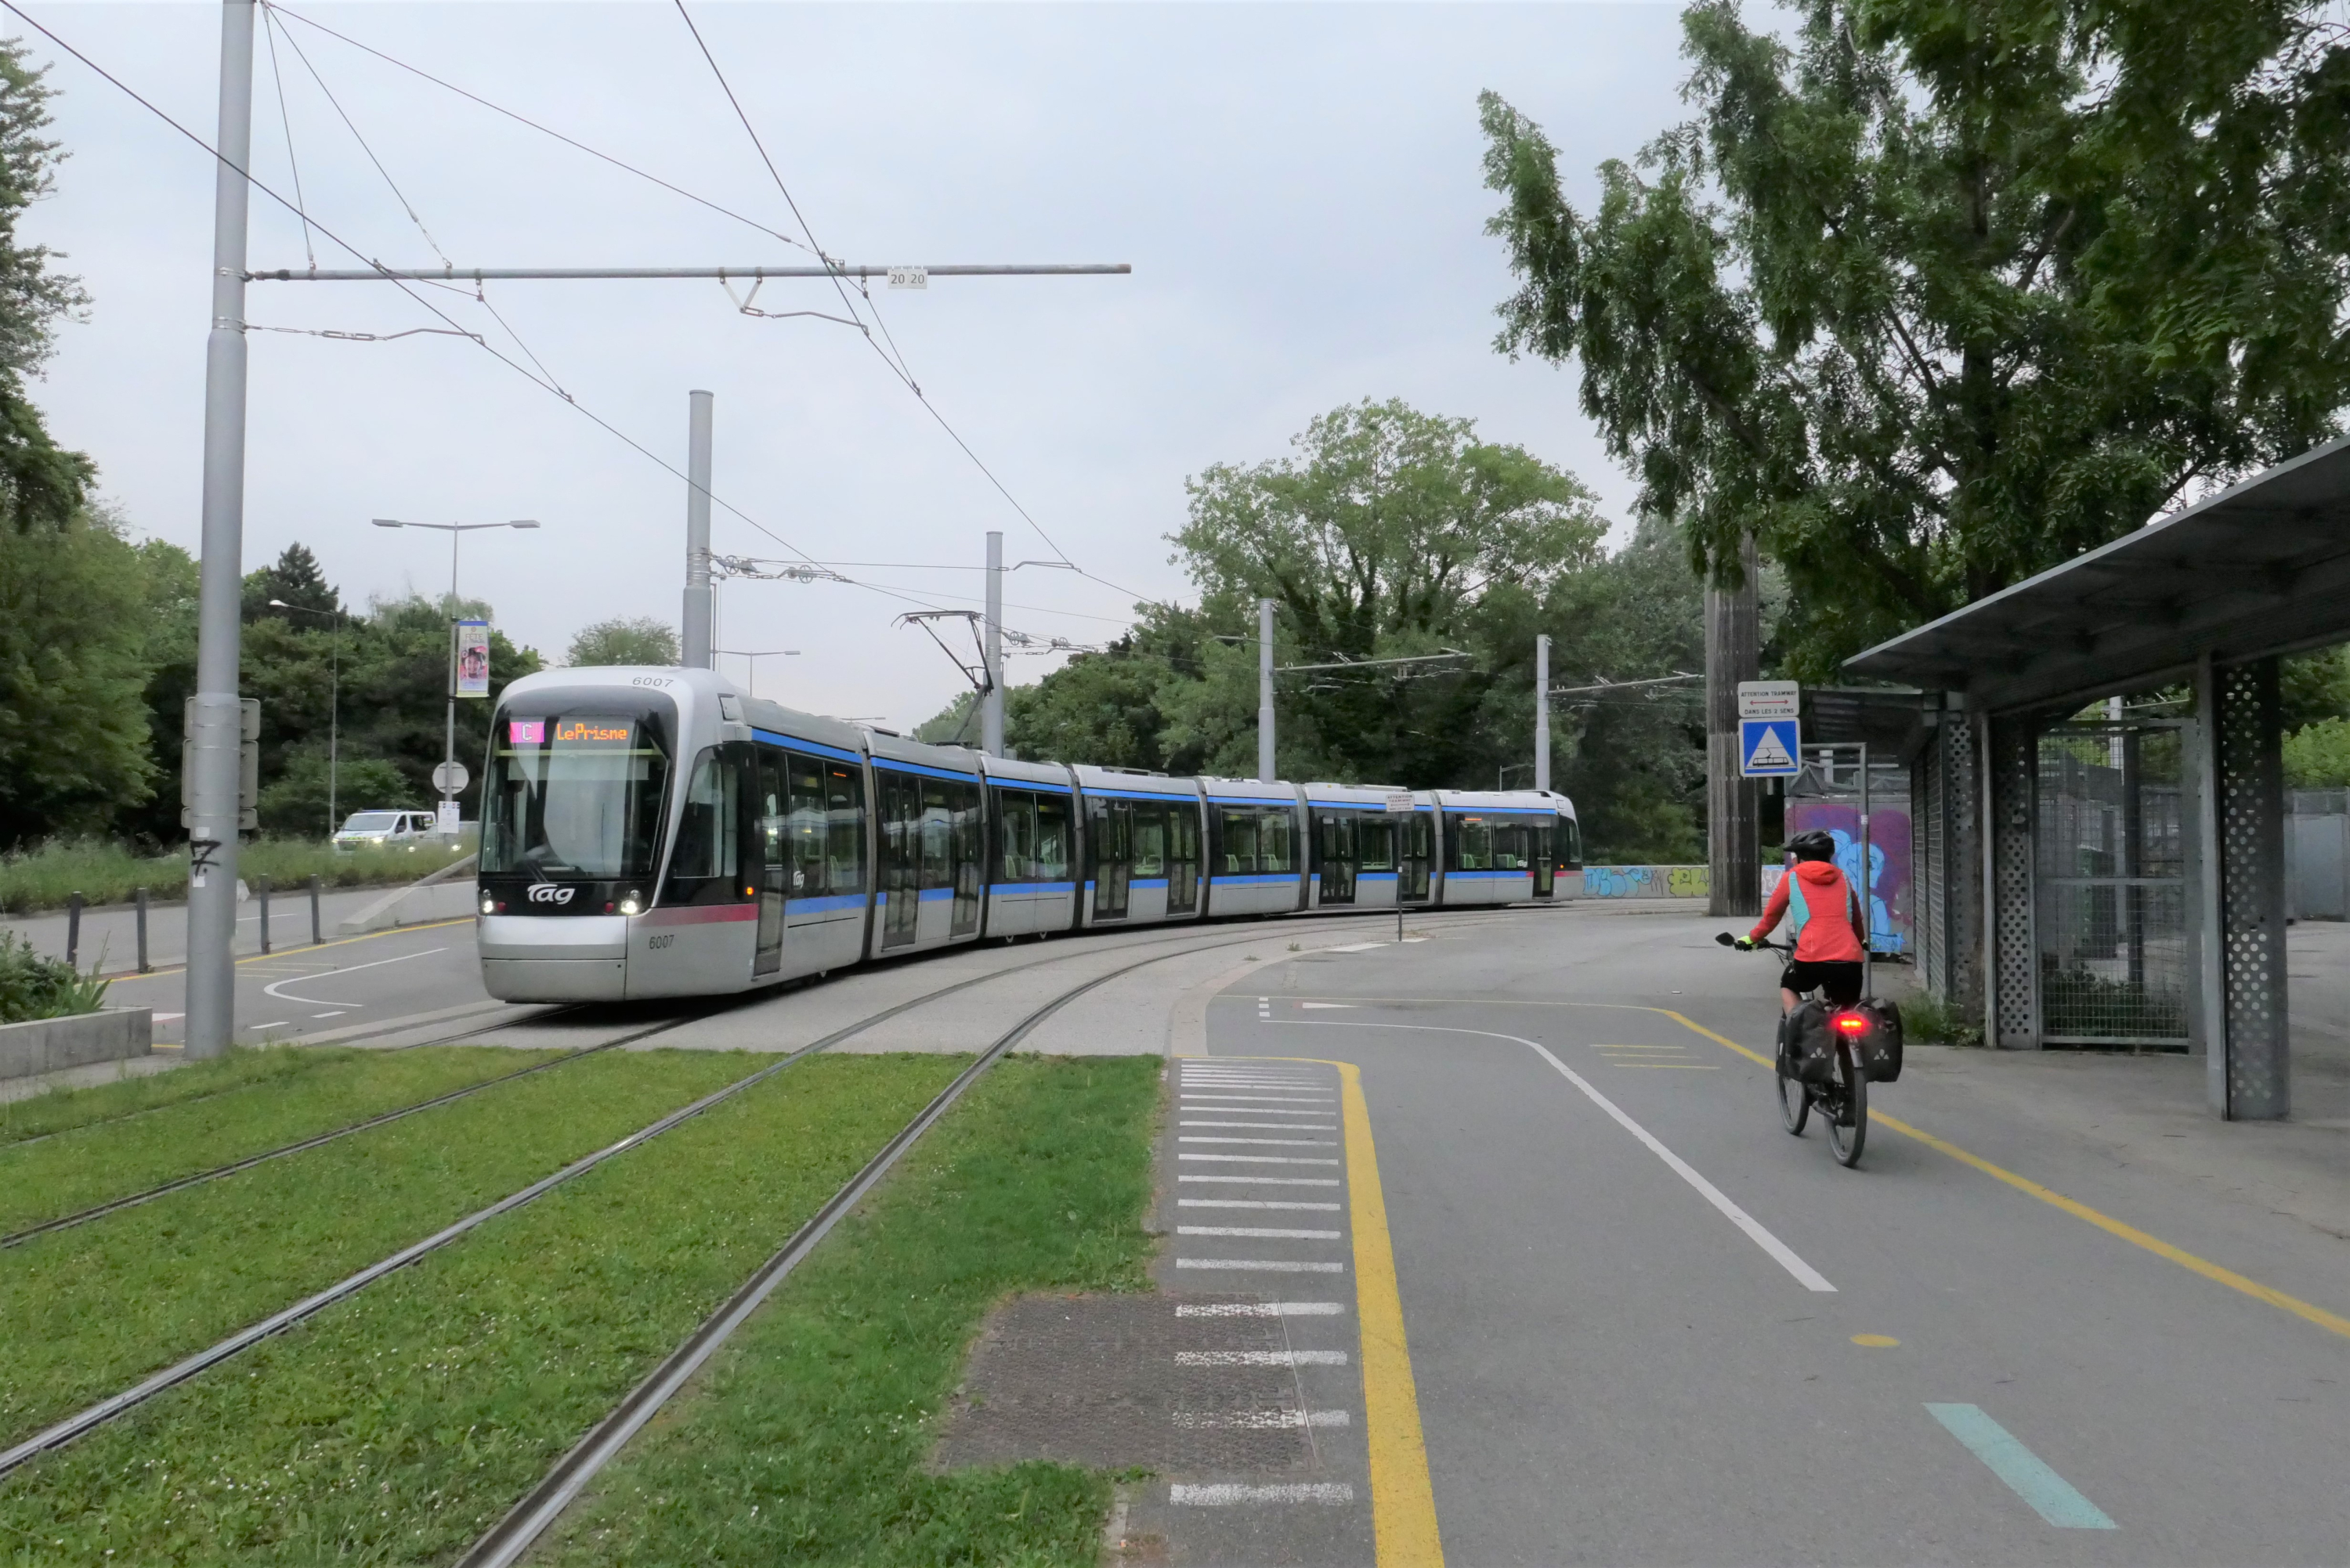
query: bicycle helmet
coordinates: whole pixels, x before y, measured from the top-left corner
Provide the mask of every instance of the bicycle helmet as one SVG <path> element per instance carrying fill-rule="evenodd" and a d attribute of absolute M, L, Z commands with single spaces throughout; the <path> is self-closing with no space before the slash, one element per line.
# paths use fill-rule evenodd
<path fill-rule="evenodd" d="M 1833 861 L 1835 852 L 1834 835 L 1823 830 L 1813 830 L 1796 836 L 1787 842 L 1786 850 L 1797 860 Z"/>

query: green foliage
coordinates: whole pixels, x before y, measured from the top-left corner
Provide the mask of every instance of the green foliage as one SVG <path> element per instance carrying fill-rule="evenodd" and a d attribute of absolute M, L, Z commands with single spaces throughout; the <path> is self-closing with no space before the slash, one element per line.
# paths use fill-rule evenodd
<path fill-rule="evenodd" d="M 329 813 L 329 760 L 325 744 L 308 740 L 292 749 L 277 778 L 261 791 L 256 804 L 262 832 L 291 838 L 324 838 L 354 811 L 384 808 L 426 808 L 427 795 L 393 763 L 380 758 L 342 756 L 332 775 L 333 813 Z"/>
<path fill-rule="evenodd" d="M 638 665 L 675 666 L 681 659 L 678 634 L 673 628 L 654 618 L 616 618 L 589 625 L 576 635 L 565 657 L 566 667 Z"/>
<path fill-rule="evenodd" d="M 1804 0 L 1791 43 L 1743 25 L 1734 0 L 1699 0 L 1682 19 L 1696 115 L 1628 162 L 1603 163 L 1597 205 L 1586 218 L 1565 200 L 1554 147 L 1536 125 L 1490 92 L 1481 99 L 1488 184 L 1506 199 L 1491 229 L 1507 241 L 1522 289 L 1502 306 L 1501 348 L 1583 362 L 1583 405 L 1641 480 L 1643 510 L 1681 520 L 1694 560 L 1729 563 L 1748 533 L 1787 571 L 1795 597 L 1789 672 L 1818 678 L 1855 649 L 1960 606 L 2126 531 L 2194 488 L 2304 449 L 2331 431 L 2350 385 L 2350 351 L 2337 328 L 2350 268 L 2350 56 L 2318 0 L 2153 0 L 2117 7 L 2051 0 L 1988 8 L 1923 0 Z"/>
<path fill-rule="evenodd" d="M 976 692 L 966 691 L 958 695 L 936 714 L 915 727 L 911 737 L 925 743 L 977 745 L 980 728 Z"/>
<path fill-rule="evenodd" d="M 1921 990 L 1898 999 L 1906 1039 L 1914 1044 L 1980 1046 L 1984 1043 L 1980 1021 L 1970 1021 L 1946 1000 Z"/>
<path fill-rule="evenodd" d="M 2284 737 L 2282 744 L 2284 772 L 2289 787 L 2299 789 L 2330 789 L 2350 787 L 2350 719 L 2334 718 L 2315 722 Z"/>
<path fill-rule="evenodd" d="M 0 1024 L 68 1016 L 95 1012 L 101 1007 L 110 982 L 80 973 L 66 962 L 43 956 L 16 933 L 0 929 Z"/>

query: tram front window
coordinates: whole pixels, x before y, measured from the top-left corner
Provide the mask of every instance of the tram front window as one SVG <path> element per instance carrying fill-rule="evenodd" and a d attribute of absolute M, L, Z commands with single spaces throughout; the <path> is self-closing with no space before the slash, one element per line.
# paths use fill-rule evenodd
<path fill-rule="evenodd" d="M 659 858 L 662 797 L 670 762 L 650 725 L 636 718 L 571 714 L 531 719 L 501 717 L 486 783 L 480 869 L 484 874 L 526 874 L 539 878 L 617 879 L 650 877 Z"/>

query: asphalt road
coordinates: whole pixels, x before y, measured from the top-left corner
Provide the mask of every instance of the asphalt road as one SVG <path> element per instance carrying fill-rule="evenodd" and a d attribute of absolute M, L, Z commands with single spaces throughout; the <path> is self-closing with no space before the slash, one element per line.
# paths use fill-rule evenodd
<path fill-rule="evenodd" d="M 1877 1125 L 1859 1171 L 1835 1165 L 1817 1120 L 1800 1140 L 1781 1129 L 1768 1070 L 1701 1030 L 1768 1054 L 1773 967 L 1711 945 L 1712 925 L 1683 915 L 1578 915 L 1284 963 L 1231 989 L 1208 1014 L 1213 1056 L 1319 1058 L 1359 1066 L 1409 1350 L 1409 1383 L 1444 1558 L 1454 1564 L 1856 1563 L 2341 1563 L 2350 1552 L 2350 1322 L 2315 1323 L 2256 1290 L 2350 1314 L 2350 1249 L 2337 1237 L 2212 1185 L 2129 1164 L 2031 1125 L 1961 1085 L 1968 1053 L 1921 1051 L 1875 1106 L 1943 1146 Z M 1184 1507 L 1165 1507 L 1176 1562 L 1222 1561 L 1223 1542 L 1247 1538 L 1261 1560 L 1312 1561 L 1342 1523 L 1328 1503 L 1267 1499 L 1218 1507 L 1187 1530 Z M 1178 1241 L 1275 1259 L 1346 1255 L 1336 1241 Z M 1382 1389 L 1376 1354 L 1362 1362 L 1376 1489 Z M 1356 1201 L 1352 1241 L 1364 1323 L 1376 1319 Z"/>

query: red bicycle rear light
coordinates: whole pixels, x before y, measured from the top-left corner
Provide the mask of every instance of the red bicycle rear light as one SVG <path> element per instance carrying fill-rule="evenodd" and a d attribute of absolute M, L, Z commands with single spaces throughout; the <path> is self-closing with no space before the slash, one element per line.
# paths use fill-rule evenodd
<path fill-rule="evenodd" d="M 1856 1012 L 1849 1012 L 1837 1014 L 1833 1021 L 1834 1028 L 1846 1034 L 1854 1035 L 1865 1033 L 1869 1029 L 1869 1022 L 1866 1015 Z"/>

